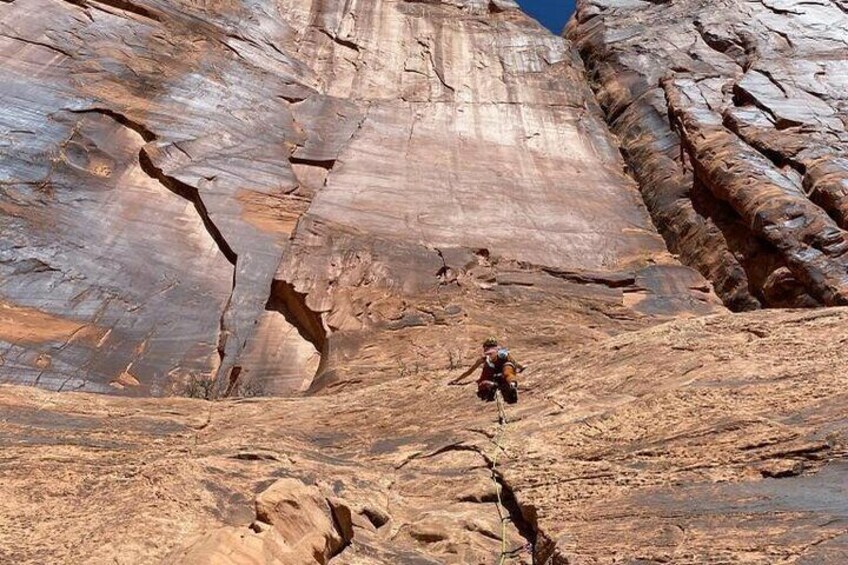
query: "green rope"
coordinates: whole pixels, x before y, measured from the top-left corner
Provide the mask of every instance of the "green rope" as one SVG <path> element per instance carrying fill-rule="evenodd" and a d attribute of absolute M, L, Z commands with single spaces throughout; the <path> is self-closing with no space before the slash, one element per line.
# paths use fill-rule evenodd
<path fill-rule="evenodd" d="M 507 524 L 510 520 L 503 504 L 501 486 L 497 476 L 497 467 L 500 454 L 504 449 L 501 443 L 502 438 L 505 433 L 508 422 L 506 416 L 505 410 L 500 390 L 496 390 L 496 396 L 499 418 L 498 430 L 493 441 L 495 445 L 495 452 L 491 459 L 491 477 L 496 489 L 496 505 L 501 524 L 501 553 L 498 561 L 498 565 L 504 565 L 507 559 L 513 553 L 507 550 Z"/>

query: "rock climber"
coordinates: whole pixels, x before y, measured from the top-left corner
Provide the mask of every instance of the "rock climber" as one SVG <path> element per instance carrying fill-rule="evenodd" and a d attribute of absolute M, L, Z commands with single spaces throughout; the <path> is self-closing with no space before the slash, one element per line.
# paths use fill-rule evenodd
<path fill-rule="evenodd" d="M 507 349 L 499 346 L 496 338 L 488 338 L 483 343 L 483 355 L 476 361 L 472 367 L 450 383 L 453 385 L 458 384 L 482 365 L 483 369 L 477 381 L 478 387 L 477 395 L 482 400 L 490 402 L 495 400 L 496 392 L 499 388 L 505 401 L 510 404 L 514 404 L 518 401 L 517 390 L 518 385 L 517 374 L 526 368 L 514 360 Z"/>

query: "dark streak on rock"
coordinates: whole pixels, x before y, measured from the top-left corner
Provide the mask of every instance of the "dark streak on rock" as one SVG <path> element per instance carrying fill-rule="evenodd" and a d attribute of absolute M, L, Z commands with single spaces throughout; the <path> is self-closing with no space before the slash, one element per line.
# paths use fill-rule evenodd
<path fill-rule="evenodd" d="M 0 34 L 0 36 L 27 44 L 48 49 L 64 56 L 72 58 L 73 54 L 54 45 L 42 42 L 5 34 Z M 0 0 L 9 3 L 10 3 L 14 0 Z"/>
<path fill-rule="evenodd" d="M 103 11 L 109 12 L 109 10 L 103 10 L 104 6 L 110 8 L 131 13 L 146 19 L 161 23 L 164 21 L 161 15 L 145 7 L 126 0 L 64 0 L 67 2 L 83 8 L 87 8 L 91 7 Z"/>
<path fill-rule="evenodd" d="M 216 243 L 222 253 L 231 264 L 235 265 L 237 261 L 237 256 L 212 220 L 206 207 L 199 193 L 198 189 L 166 174 L 154 165 L 143 148 L 139 158 L 142 169 L 149 176 L 159 182 L 170 191 L 193 203 L 196 210 L 210 235 Z"/>

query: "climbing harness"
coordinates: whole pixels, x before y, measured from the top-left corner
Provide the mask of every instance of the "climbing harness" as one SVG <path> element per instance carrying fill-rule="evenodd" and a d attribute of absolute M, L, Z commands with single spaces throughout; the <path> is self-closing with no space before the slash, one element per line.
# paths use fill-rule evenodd
<path fill-rule="evenodd" d="M 498 477 L 497 467 L 501 451 L 505 452 L 502 442 L 508 423 L 503 399 L 501 391 L 497 390 L 495 395 L 498 411 L 498 429 L 493 440 L 495 447 L 494 453 L 490 460 L 490 466 L 491 478 L 495 487 L 496 495 L 496 505 L 501 524 L 501 550 L 497 565 L 504 565 L 507 559 L 516 557 L 518 553 L 524 550 L 525 546 L 512 550 L 507 550 L 507 524 L 511 519 L 503 503 L 502 492 L 502 487 Z"/>

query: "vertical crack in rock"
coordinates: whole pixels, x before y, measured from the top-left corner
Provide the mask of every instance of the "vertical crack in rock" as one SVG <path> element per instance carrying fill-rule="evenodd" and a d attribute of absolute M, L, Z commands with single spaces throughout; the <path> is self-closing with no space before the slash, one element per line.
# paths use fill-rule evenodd
<path fill-rule="evenodd" d="M 769 54 L 763 39 L 743 27 L 716 25 L 705 12 L 678 25 L 679 12 L 672 7 L 651 10 L 650 17 L 632 7 L 610 12 L 591 1 L 582 2 L 565 32 L 584 60 L 589 82 L 613 132 L 620 136 L 622 153 L 635 176 L 651 216 L 671 251 L 711 280 L 727 306 L 736 311 L 766 306 L 793 307 L 844 303 L 848 282 L 845 272 L 847 242 L 842 231 L 848 227 L 848 202 L 844 195 L 848 168 L 834 164 L 834 149 L 800 144 L 806 126 L 799 121 L 822 110 L 799 111 L 791 101 L 799 96 L 760 61 Z M 687 128 L 668 101 L 668 68 L 673 69 L 675 77 L 692 81 L 690 105 L 699 106 L 688 114 L 706 122 Z M 653 31 L 642 19 L 651 18 L 672 22 L 672 37 L 696 40 L 686 51 Z M 737 109 L 744 119 L 760 111 L 770 130 L 791 130 L 778 139 L 734 119 Z M 702 148 L 714 141 L 713 134 L 738 140 L 737 153 L 693 149 L 693 143 Z M 722 183 L 741 186 L 743 178 L 756 179 L 741 201 L 731 202 Z M 647 42 L 644 59 L 632 60 L 636 36 Z M 702 58 L 703 45 L 720 54 L 715 60 Z M 783 106 L 773 109 L 766 99 L 771 90 Z M 735 108 L 719 110 L 728 100 L 731 84 Z M 766 200 L 773 190 L 780 198 Z M 662 85 L 654 82 L 665 75 Z"/>
<path fill-rule="evenodd" d="M 551 563 L 551 557 L 553 546 L 545 536 L 540 536 L 535 515 L 535 507 L 523 507 L 519 504 L 514 492 L 501 474 L 497 472 L 496 479 L 501 490 L 501 503 L 509 515 L 509 519 L 521 536 L 528 542 L 524 548 L 514 548 L 507 551 L 517 554 L 526 548 L 531 555 L 534 564 L 546 564 Z"/>
<path fill-rule="evenodd" d="M 169 190 L 192 203 L 207 231 L 225 257 L 234 267 L 233 272 L 230 295 L 225 306 L 222 310 L 219 322 L 219 339 L 217 347 L 219 359 L 218 370 L 214 374 L 224 368 L 228 374 L 230 384 L 225 392 L 229 393 L 233 383 L 237 381 L 241 368 L 232 362 L 233 366 L 227 370 L 227 342 L 230 337 L 229 325 L 227 321 L 228 316 L 233 306 L 233 296 L 237 283 L 237 266 L 238 256 L 232 249 L 212 220 L 200 195 L 196 188 L 167 175 L 153 164 L 146 151 L 142 148 L 139 157 L 142 170 Z M 215 374 L 218 390 L 222 389 L 222 380 L 221 375 Z"/>
<path fill-rule="evenodd" d="M 516 557 L 525 550 L 529 552 L 534 565 L 566 565 L 567 561 L 561 557 L 554 541 L 548 538 L 539 528 L 536 509 L 531 505 L 522 505 L 519 501 L 512 486 L 508 483 L 501 470 L 495 467 L 495 463 L 489 455 L 478 446 L 471 446 L 467 447 L 454 445 L 435 452 L 432 456 L 450 449 L 466 450 L 475 452 L 482 458 L 486 467 L 490 469 L 500 491 L 500 497 L 495 497 L 490 501 L 495 504 L 499 503 L 509 516 L 505 519 L 512 523 L 520 536 L 526 540 L 526 545 L 517 548 L 507 549 L 508 557 Z"/>
<path fill-rule="evenodd" d="M 146 150 L 146 144 L 139 152 L 139 164 L 142 171 L 171 192 L 192 203 L 207 232 L 216 244 L 221 253 L 234 268 L 230 296 L 221 314 L 219 325 L 219 340 L 217 348 L 219 359 L 219 368 L 224 365 L 226 354 L 226 344 L 229 334 L 227 319 L 228 314 L 232 306 L 232 297 L 236 284 L 236 268 L 238 257 L 213 221 L 197 189 L 166 174 L 152 162 Z M 90 108 L 83 110 L 70 110 L 75 114 L 94 113 L 109 117 L 118 123 L 138 133 L 147 144 L 154 143 L 158 137 L 147 127 L 123 114 L 106 108 Z M 237 378 L 241 367 L 233 366 L 233 378 Z"/>
<path fill-rule="evenodd" d="M 509 554 L 516 557 L 525 550 L 529 552 L 534 565 L 566 565 L 567 561 L 560 554 L 555 542 L 548 537 L 539 529 L 536 509 L 531 505 L 521 504 L 514 491 L 500 470 L 495 470 L 494 477 L 501 491 L 501 503 L 508 516 L 509 522 L 513 524 L 520 536 L 526 540 L 527 544 L 521 547 L 508 549 Z M 493 464 L 489 456 L 478 448 L 473 448 L 483 459 L 489 468 Z"/>
<path fill-rule="evenodd" d="M 693 175 L 688 170 L 678 137 L 668 121 L 661 87 L 649 85 L 645 79 L 626 69 L 617 60 L 618 55 L 603 44 L 604 20 L 591 12 L 588 6 L 581 5 L 564 33 L 572 41 L 578 58 L 583 60 L 586 79 L 611 129 L 620 139 L 622 154 L 637 183 L 651 218 L 670 250 L 712 282 L 717 293 L 728 307 L 737 312 L 761 308 L 761 303 L 752 291 L 748 275 L 727 237 L 711 218 L 702 216 L 694 207 L 690 194 L 693 184 Z"/>
<path fill-rule="evenodd" d="M 172 177 L 167 175 L 153 163 L 143 146 L 139 153 L 139 163 L 143 172 L 175 194 L 192 203 L 209 234 L 215 242 L 221 252 L 229 262 L 235 266 L 237 261 L 237 256 L 212 220 L 206 207 L 197 189 Z M 84 110 L 71 110 L 75 114 L 97 113 L 108 117 L 139 134 L 145 142 L 149 143 L 157 141 L 157 136 L 144 125 L 131 119 L 125 115 L 108 109 L 100 108 L 92 108 Z"/>
<path fill-rule="evenodd" d="M 222 253 L 232 265 L 236 265 L 238 257 L 226 241 L 218 228 L 211 219 L 208 211 L 197 189 L 172 177 L 167 175 L 153 164 L 147 153 L 142 149 L 139 157 L 143 171 L 169 190 L 187 200 L 193 204 L 204 225 Z"/>
<path fill-rule="evenodd" d="M 154 163 L 151 153 L 159 137 L 147 127 L 124 114 L 104 108 L 71 111 L 76 114 L 95 113 L 109 117 L 120 124 L 137 132 L 147 144 L 139 152 L 139 162 L 143 172 L 173 193 L 192 203 L 205 228 L 223 255 L 234 267 L 229 298 L 221 313 L 219 321 L 218 364 L 213 373 L 215 384 L 215 396 L 229 396 L 239 383 L 243 368 L 240 359 L 248 345 L 247 341 L 235 343 L 243 338 L 238 335 L 239 320 L 236 310 L 241 307 L 236 295 L 239 282 L 238 255 L 229 243 L 213 220 L 198 189 L 168 174 Z M 277 280 L 269 290 L 268 309 L 280 312 L 286 320 L 313 348 L 319 359 L 317 370 L 313 372 L 309 364 L 308 384 L 323 370 L 324 355 L 327 341 L 320 315 L 311 311 L 306 305 L 305 296 L 295 291 L 291 285 Z M 290 163 L 314 166 L 330 172 L 336 164 L 336 158 L 327 159 L 291 156 Z M 292 350 L 303 351 L 299 346 Z M 182 151 L 177 145 L 173 144 L 176 149 Z"/>

